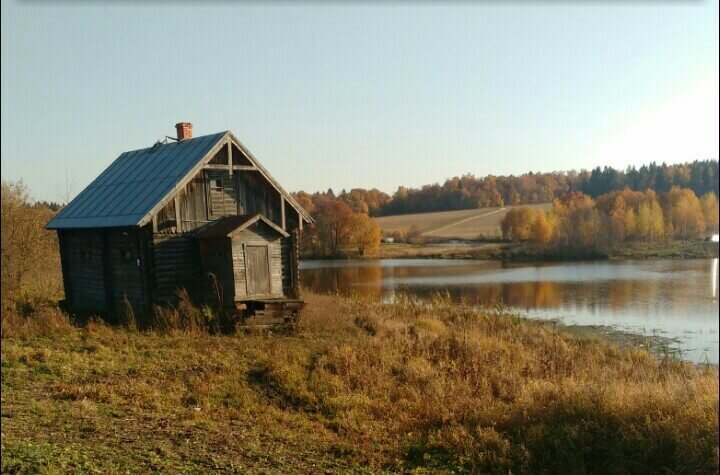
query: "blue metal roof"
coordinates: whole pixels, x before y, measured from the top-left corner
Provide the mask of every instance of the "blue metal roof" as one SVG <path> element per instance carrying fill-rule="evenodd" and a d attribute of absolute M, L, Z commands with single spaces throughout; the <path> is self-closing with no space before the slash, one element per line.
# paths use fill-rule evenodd
<path fill-rule="evenodd" d="M 223 132 L 191 139 L 123 153 L 111 165 L 49 222 L 46 228 L 51 229 L 111 227 L 135 226 L 190 172 L 228 132 Z"/>

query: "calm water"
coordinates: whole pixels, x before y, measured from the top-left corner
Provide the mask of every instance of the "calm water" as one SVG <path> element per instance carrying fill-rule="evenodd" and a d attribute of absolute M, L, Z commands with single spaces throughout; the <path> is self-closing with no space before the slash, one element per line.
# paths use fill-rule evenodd
<path fill-rule="evenodd" d="M 390 299 L 397 291 L 424 297 L 440 290 L 449 292 L 453 299 L 490 306 L 499 298 L 508 306 L 533 318 L 558 319 L 569 325 L 603 325 L 643 335 L 668 337 L 676 340 L 674 346 L 682 350 L 682 357 L 689 361 L 719 363 L 718 285 L 718 259 L 524 264 L 486 261 L 421 259 L 363 261 L 301 261 L 301 281 L 306 288 L 321 292 L 329 291 L 356 292 Z"/>

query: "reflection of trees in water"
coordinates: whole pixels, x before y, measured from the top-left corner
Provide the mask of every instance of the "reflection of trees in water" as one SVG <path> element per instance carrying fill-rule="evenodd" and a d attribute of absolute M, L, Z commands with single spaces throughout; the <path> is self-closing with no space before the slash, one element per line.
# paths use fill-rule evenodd
<path fill-rule="evenodd" d="M 353 266 L 355 267 L 335 268 L 329 267 L 325 268 L 311 269 L 301 271 L 301 285 L 315 292 L 332 292 L 339 291 L 343 293 L 355 292 L 365 295 L 379 297 L 382 295 L 382 268 L 379 266 Z"/>
<path fill-rule="evenodd" d="M 442 283 L 442 268 L 433 267 L 394 267 L 382 268 L 378 264 L 348 267 L 309 269 L 300 272 L 303 286 L 317 292 L 339 291 L 345 293 L 353 291 L 365 295 L 378 297 L 399 291 L 427 298 L 440 291 L 449 293 L 453 300 L 490 307 L 500 299 L 508 306 L 523 309 L 547 309 L 579 306 L 592 308 L 598 305 L 616 310 L 640 304 L 653 308 L 662 305 L 668 310 L 680 312 L 697 299 L 697 293 L 693 291 L 694 279 L 656 279 L 565 282 L 546 281 L 494 283 L 445 287 Z M 421 286 L 394 285 L 394 278 L 433 276 L 437 278 L 437 284 Z M 477 272 L 477 269 L 468 268 L 468 272 Z M 454 272 L 447 275 L 458 275 L 455 267 Z"/>

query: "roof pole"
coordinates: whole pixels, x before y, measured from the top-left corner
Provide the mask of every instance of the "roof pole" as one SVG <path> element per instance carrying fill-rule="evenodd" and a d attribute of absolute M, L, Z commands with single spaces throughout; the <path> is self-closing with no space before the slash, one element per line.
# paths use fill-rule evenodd
<path fill-rule="evenodd" d="M 232 151 L 231 142 L 228 138 L 227 147 L 228 165 L 229 175 L 232 176 L 233 174 L 233 170 Z"/>

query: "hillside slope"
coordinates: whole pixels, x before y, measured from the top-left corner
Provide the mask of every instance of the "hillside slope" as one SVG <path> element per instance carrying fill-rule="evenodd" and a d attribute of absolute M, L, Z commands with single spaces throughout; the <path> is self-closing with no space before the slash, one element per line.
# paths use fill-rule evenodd
<path fill-rule="evenodd" d="M 461 239 L 470 240 L 484 238 L 496 238 L 501 236 L 500 223 L 509 210 L 515 206 L 498 207 L 414 214 L 386 216 L 375 218 L 384 232 L 390 232 L 401 229 L 408 230 L 412 226 L 417 226 L 421 231 L 423 236 L 436 239 Z M 549 202 L 541 204 L 526 205 L 537 209 L 550 210 L 552 206 Z"/>

